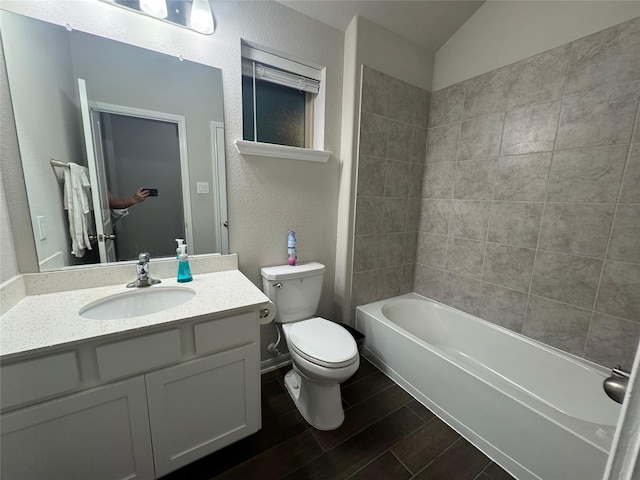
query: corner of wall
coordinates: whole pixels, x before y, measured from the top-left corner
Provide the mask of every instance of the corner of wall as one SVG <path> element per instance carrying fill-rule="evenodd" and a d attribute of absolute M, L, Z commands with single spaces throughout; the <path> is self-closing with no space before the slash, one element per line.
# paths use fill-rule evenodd
<path fill-rule="evenodd" d="M 357 59 L 357 48 L 358 26 L 360 17 L 355 16 L 345 32 L 343 79 L 341 150 L 340 154 L 341 160 L 337 224 L 336 261 L 334 291 L 335 312 L 337 320 L 349 323 L 351 302 L 351 279 L 352 270 L 354 221 L 355 213 L 355 200 L 354 195 L 357 169 L 357 143 L 359 110 L 360 72 Z"/>

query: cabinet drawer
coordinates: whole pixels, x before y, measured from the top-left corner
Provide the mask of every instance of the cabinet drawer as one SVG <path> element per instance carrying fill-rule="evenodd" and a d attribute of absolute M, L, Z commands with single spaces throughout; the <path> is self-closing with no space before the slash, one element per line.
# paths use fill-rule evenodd
<path fill-rule="evenodd" d="M 97 359 L 100 379 L 106 381 L 135 374 L 180 361 L 182 357 L 179 329 L 172 330 L 116 342 L 100 346 L 96 348 Z"/>
<path fill-rule="evenodd" d="M 256 340 L 257 336 L 258 323 L 255 312 L 248 312 L 248 313 L 222 318 L 201 323 L 194 326 L 195 346 L 196 354 L 200 355 L 217 351 L 252 342 Z"/>
<path fill-rule="evenodd" d="M 1 367 L 1 384 L 0 397 L 3 409 L 25 403 L 53 397 L 80 388 L 81 380 L 77 358 L 75 352 L 67 352 L 31 360 L 16 363 Z"/>

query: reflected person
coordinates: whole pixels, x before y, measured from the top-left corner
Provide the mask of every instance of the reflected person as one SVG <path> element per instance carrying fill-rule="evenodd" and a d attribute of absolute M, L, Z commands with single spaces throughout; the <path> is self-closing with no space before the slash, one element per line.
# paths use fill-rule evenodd
<path fill-rule="evenodd" d="M 109 191 L 108 193 L 109 207 L 112 209 L 125 209 L 129 207 L 138 203 L 144 202 L 149 195 L 149 190 L 143 188 L 139 188 L 139 190 L 133 194 L 133 196 L 127 199 L 116 199 Z"/>

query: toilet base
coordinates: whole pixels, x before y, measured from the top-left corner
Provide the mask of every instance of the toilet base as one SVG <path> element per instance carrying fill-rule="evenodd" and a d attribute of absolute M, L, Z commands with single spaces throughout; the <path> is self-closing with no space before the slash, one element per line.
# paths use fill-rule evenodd
<path fill-rule="evenodd" d="M 294 369 L 288 372 L 285 376 L 285 386 L 299 411 L 306 421 L 315 428 L 319 430 L 332 430 L 337 428 L 344 422 L 344 412 L 341 399 L 340 386 L 338 383 L 332 384 L 322 384 L 314 382 L 300 373 L 294 366 Z"/>

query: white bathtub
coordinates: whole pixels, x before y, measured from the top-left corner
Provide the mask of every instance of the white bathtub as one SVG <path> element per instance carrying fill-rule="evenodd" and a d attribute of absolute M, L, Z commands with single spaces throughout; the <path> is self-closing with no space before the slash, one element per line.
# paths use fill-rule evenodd
<path fill-rule="evenodd" d="M 518 479 L 567 480 L 601 480 L 621 407 L 606 396 L 601 385 L 610 372 L 597 365 L 522 336 L 473 316 L 413 293 L 357 307 L 356 328 L 365 334 L 365 356 L 448 424 Z"/>

